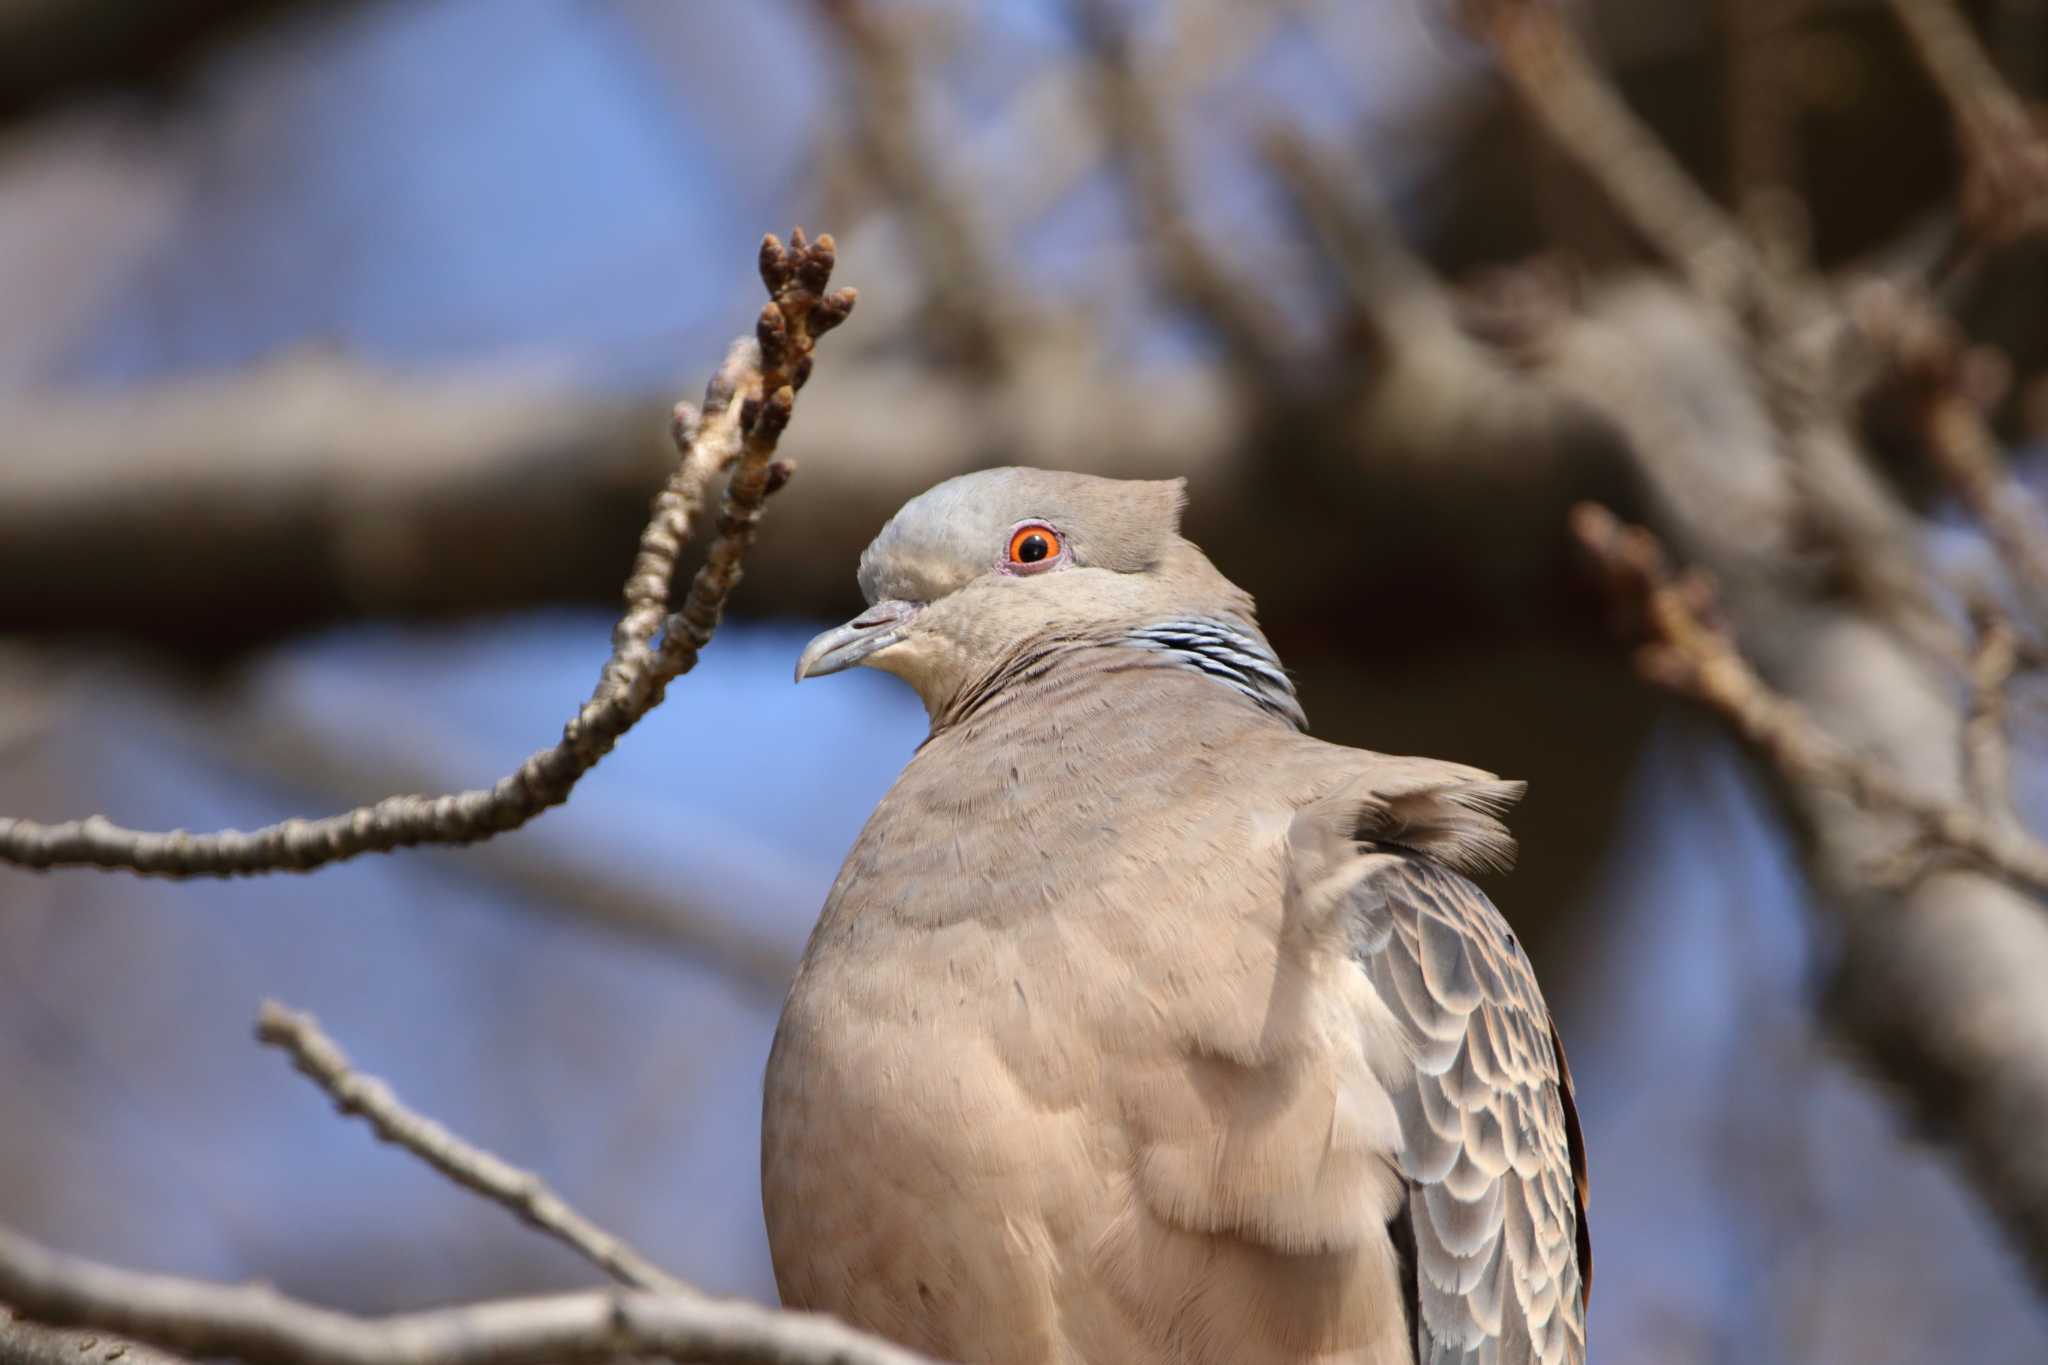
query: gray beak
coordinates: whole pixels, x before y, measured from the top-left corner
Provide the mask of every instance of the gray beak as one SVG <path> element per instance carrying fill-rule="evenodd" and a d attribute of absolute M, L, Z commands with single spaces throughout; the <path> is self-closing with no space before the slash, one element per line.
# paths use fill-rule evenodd
<path fill-rule="evenodd" d="M 900 641 L 908 624 L 919 608 L 919 604 L 897 600 L 885 600 L 875 604 L 850 622 L 822 632 L 809 642 L 798 659 L 795 670 L 795 681 L 835 673 L 860 664 L 873 654 Z"/>

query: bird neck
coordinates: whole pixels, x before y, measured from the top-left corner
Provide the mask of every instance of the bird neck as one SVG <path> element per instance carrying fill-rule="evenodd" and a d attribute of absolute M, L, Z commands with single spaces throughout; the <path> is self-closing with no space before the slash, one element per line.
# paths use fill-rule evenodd
<path fill-rule="evenodd" d="M 1230 617 L 1186 615 L 1170 617 L 1094 634 L 1045 636 L 1016 651 L 966 687 L 933 715 L 933 735 L 1024 696 L 1081 685 L 1088 679 L 1144 669 L 1171 669 L 1199 674 L 1242 701 L 1298 730 L 1306 730 L 1306 719 L 1292 683 L 1269 644 L 1256 629 Z"/>
<path fill-rule="evenodd" d="M 1248 698 L 1256 705 L 1302 731 L 1308 726 L 1292 682 L 1268 642 L 1257 630 L 1231 618 L 1218 616 L 1186 616 L 1159 621 L 1129 630 L 1116 644 L 1154 657 L 1165 666 L 1188 668 L 1212 678 Z"/>

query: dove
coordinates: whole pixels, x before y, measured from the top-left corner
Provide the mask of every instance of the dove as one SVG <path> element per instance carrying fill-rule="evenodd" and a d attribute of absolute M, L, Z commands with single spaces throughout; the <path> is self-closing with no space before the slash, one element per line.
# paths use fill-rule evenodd
<path fill-rule="evenodd" d="M 787 997 L 765 1073 L 762 1142 L 763 1208 L 780 1297 L 943 1359 L 1010 1365 L 1582 1363 L 1591 1266 L 1584 1150 L 1565 1055 L 1527 955 L 1472 876 L 1506 871 L 1516 848 L 1501 819 L 1523 787 L 1462 764 L 1349 749 L 1311 738 L 1291 680 L 1257 625 L 1252 601 L 1179 532 L 1185 485 L 1009 467 L 952 478 L 906 503 L 860 557 L 864 612 L 809 642 L 796 666 L 798 681 L 861 666 L 897 675 L 923 699 L 931 730 L 859 835 L 827 898 Z"/>

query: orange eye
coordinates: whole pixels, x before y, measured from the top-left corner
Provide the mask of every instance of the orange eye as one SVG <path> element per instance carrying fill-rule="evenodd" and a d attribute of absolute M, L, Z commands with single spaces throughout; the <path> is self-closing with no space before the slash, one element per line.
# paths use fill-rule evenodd
<path fill-rule="evenodd" d="M 1013 533 L 1008 550 L 1009 563 L 1028 567 L 1047 563 L 1061 554 L 1062 543 L 1057 532 L 1042 523 L 1029 523 L 1020 527 Z"/>

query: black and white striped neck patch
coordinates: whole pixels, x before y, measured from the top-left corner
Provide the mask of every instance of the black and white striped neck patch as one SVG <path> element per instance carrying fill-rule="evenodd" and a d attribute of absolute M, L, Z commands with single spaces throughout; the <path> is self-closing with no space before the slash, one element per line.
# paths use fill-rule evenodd
<path fill-rule="evenodd" d="M 1127 632 L 1119 642 L 1163 654 L 1170 663 L 1195 669 L 1221 681 L 1299 729 L 1306 730 L 1306 719 L 1290 680 L 1266 641 L 1239 623 L 1219 618 L 1182 618 L 1152 623 Z"/>

